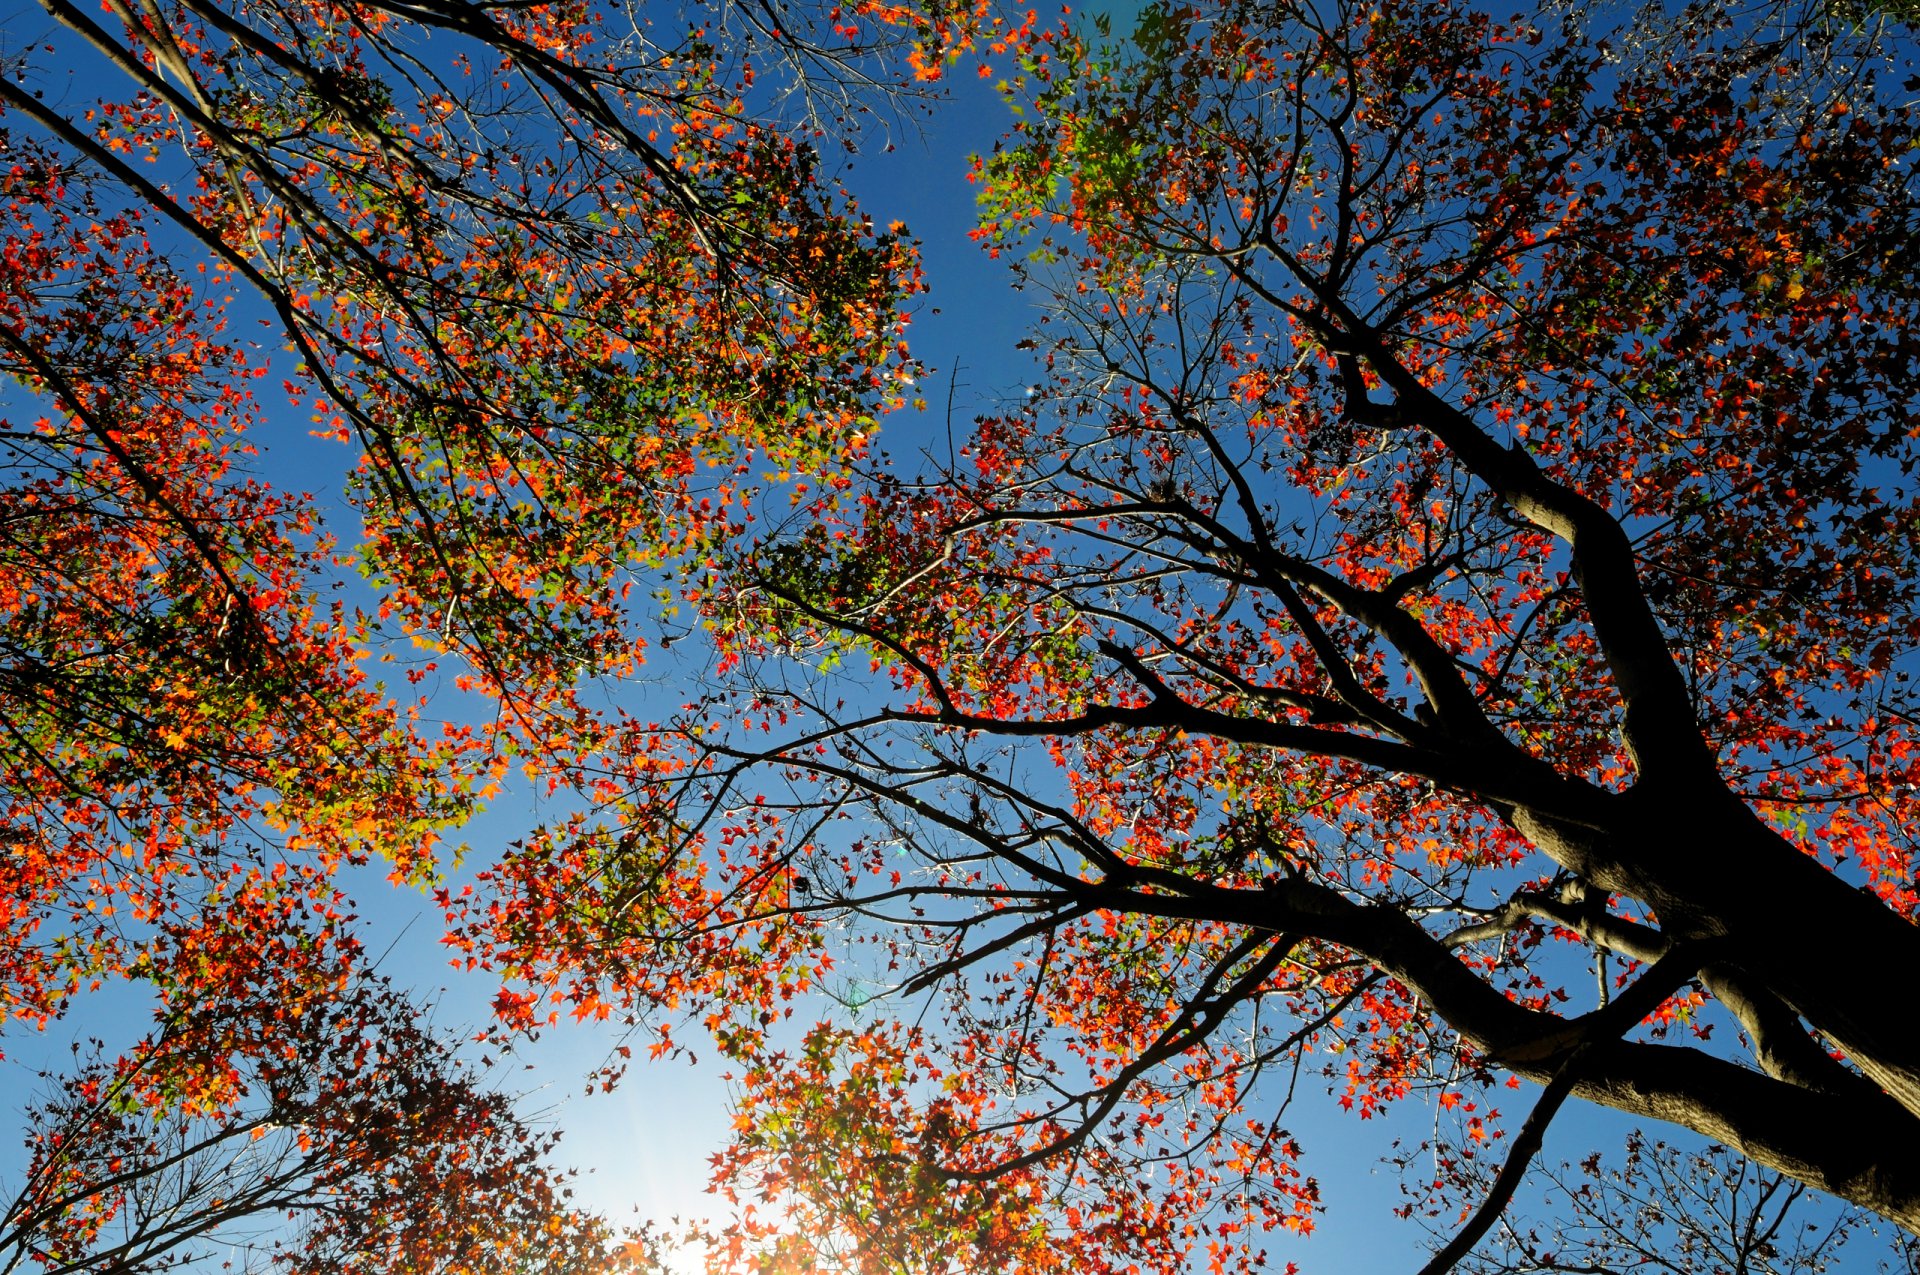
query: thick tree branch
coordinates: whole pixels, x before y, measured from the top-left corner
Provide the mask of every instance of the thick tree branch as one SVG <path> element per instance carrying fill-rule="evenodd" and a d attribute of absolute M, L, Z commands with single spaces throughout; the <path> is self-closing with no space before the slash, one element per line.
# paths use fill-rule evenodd
<path fill-rule="evenodd" d="M 1902 1149 L 1920 1137 L 1920 1124 L 1881 1094 L 1811 1090 L 1754 1072 L 1691 1048 L 1620 1041 L 1595 1050 L 1573 1085 L 1572 1094 L 1622 1111 L 1688 1127 L 1761 1163 L 1887 1216 L 1920 1234 L 1920 1164 Z M 1546 1085 L 1597 1017 L 1569 1020 L 1517 1005 L 1456 960 L 1447 945 L 1395 908 L 1357 904 L 1325 886 L 1288 879 L 1256 890 L 1213 889 L 1180 899 L 1115 891 L 1104 902 L 1120 910 L 1236 922 L 1329 941 L 1358 953 L 1414 992 L 1474 1047 L 1527 1078 Z M 1653 1008 L 1621 998 L 1599 1013 L 1615 1017 Z M 1691 949 L 1687 961 L 1718 950 L 1718 945 Z"/>
<path fill-rule="evenodd" d="M 1630 540 L 1618 520 L 1594 500 L 1549 477 L 1523 449 L 1505 447 L 1406 368 L 1381 338 L 1340 307 L 1346 337 L 1393 392 L 1399 419 L 1429 431 L 1473 473 L 1524 518 L 1566 542 L 1572 550 L 1572 570 L 1625 708 L 1624 733 L 1641 776 L 1720 784 L 1716 763 L 1695 719 L 1688 687 L 1641 587 Z"/>
<path fill-rule="evenodd" d="M 1809 1090 L 1866 1097 L 1877 1092 L 1860 1077 L 1837 1062 L 1810 1036 L 1790 1009 L 1754 978 L 1725 960 L 1704 964 L 1699 979 L 1711 995 L 1731 1012 L 1752 1041 L 1755 1060 L 1765 1074 Z M 1659 930 L 1562 897 L 1525 891 L 1513 897 L 1482 922 L 1462 927 L 1445 937 L 1450 948 L 1499 937 L 1530 920 L 1542 920 L 1576 933 L 1600 951 L 1617 953 L 1638 962 L 1651 963 L 1664 959 L 1673 949 L 1673 941 Z"/>

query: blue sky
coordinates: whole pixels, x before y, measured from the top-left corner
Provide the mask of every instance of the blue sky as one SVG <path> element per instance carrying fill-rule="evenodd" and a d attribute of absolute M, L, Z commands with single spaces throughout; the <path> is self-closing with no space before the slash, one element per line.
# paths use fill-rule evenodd
<path fill-rule="evenodd" d="M 896 414 L 882 423 L 881 446 L 904 461 L 923 448 L 944 451 L 950 390 L 954 429 L 962 434 L 973 416 L 1022 399 L 1033 368 L 1014 345 L 1025 335 L 1030 302 L 1008 287 L 1007 272 L 967 238 L 975 214 L 966 159 L 989 148 L 1010 117 L 986 84 L 963 77 L 929 116 L 871 133 L 858 155 L 847 160 L 846 179 L 876 222 L 904 221 L 922 246 L 929 291 L 914 301 L 909 340 L 928 371 L 920 388 L 929 409 Z M 716 1068 L 678 1062 L 638 1063 L 613 1095 L 583 1096 L 581 1076 L 616 1042 L 603 1030 L 564 1025 L 523 1050 L 501 1077 L 507 1089 L 524 1093 L 527 1112 L 553 1120 L 565 1131 L 564 1158 L 588 1172 L 583 1196 L 617 1220 L 709 1215 L 716 1207 L 703 1193 L 708 1159 L 726 1138 L 728 1089 Z M 1306 1241 L 1276 1234 L 1269 1244 L 1278 1261 L 1297 1260 L 1306 1271 L 1411 1271 L 1422 1261 L 1420 1228 L 1389 1219 L 1399 1196 L 1397 1178 L 1379 1163 L 1396 1138 L 1415 1143 L 1432 1132 L 1432 1112 L 1406 1104 L 1382 1119 L 1365 1122 L 1308 1092 L 1288 1120 L 1323 1185 L 1327 1207 L 1318 1232 Z M 483 1017 L 495 987 L 484 974 L 455 976 L 437 942 L 439 918 L 423 896 L 394 892 L 371 870 L 356 882 L 369 950 L 383 954 L 383 969 L 420 989 L 442 1024 L 455 1028 Z M 90 1000 L 73 1019 L 37 1041 L 8 1036 L 0 1090 L 24 1099 L 36 1059 L 56 1057 L 72 1034 L 129 1011 L 128 994 L 110 992 Z M 264 443 L 263 473 L 331 495 L 314 473 L 315 462 L 344 470 L 347 456 L 308 439 L 304 418 L 284 420 Z M 1620 1119 L 1578 1105 L 1565 1111 L 1549 1136 L 1544 1160 L 1576 1159 L 1593 1148 L 1616 1152 L 1627 1125 Z M 508 839 L 543 816 L 530 798 L 511 790 L 466 834 L 481 864 Z M 15 1143 L 0 1133 L 0 1177 L 12 1165 Z M 1507 1109 L 1512 1128 L 1532 1097 L 1521 1090 Z M 672 664 L 661 664 L 659 694 L 674 693 Z M 1861 1245 L 1862 1270 L 1872 1255 Z"/>

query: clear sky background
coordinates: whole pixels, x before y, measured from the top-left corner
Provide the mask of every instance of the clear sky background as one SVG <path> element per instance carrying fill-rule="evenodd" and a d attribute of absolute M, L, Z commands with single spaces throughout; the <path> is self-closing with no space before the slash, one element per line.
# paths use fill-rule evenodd
<path fill-rule="evenodd" d="M 1008 286 L 1007 271 L 967 239 L 974 220 L 973 191 L 966 179 L 969 155 L 988 150 L 1011 117 L 987 84 L 964 77 L 932 112 L 872 131 L 856 156 L 825 155 L 827 167 L 844 161 L 847 181 L 876 222 L 904 221 L 922 245 L 929 292 L 915 299 L 909 342 L 930 371 L 920 387 L 929 407 L 883 420 L 880 445 L 911 471 L 911 454 L 927 447 L 944 453 L 950 390 L 954 430 L 962 435 L 973 416 L 1022 399 L 1034 369 L 1013 346 L 1026 334 L 1030 303 Z M 729 1092 L 717 1067 L 670 1060 L 651 1064 L 637 1059 L 622 1086 L 610 1095 L 583 1095 L 583 1076 L 618 1042 L 607 1029 L 566 1024 L 526 1048 L 501 1080 L 510 1091 L 524 1092 L 526 1111 L 563 1129 L 562 1159 L 584 1170 L 582 1198 L 618 1221 L 714 1215 L 719 1205 L 704 1194 L 709 1160 L 727 1137 Z M 1340 1110 L 1310 1074 L 1287 1122 L 1305 1149 L 1303 1167 L 1320 1178 L 1326 1207 L 1315 1235 L 1304 1239 L 1277 1233 L 1267 1239 L 1278 1269 L 1291 1259 L 1308 1272 L 1413 1272 L 1424 1260 L 1422 1229 L 1390 1217 L 1401 1195 L 1396 1171 L 1380 1163 L 1396 1139 L 1415 1144 L 1433 1132 L 1432 1110 L 1409 1102 L 1370 1122 Z M 361 904 L 364 938 L 386 972 L 436 1002 L 435 1019 L 456 1031 L 482 1020 L 497 986 L 485 973 L 460 975 L 447 968 L 438 913 L 424 896 L 394 891 L 374 868 L 347 884 Z M 63 1056 L 67 1040 L 117 1020 L 137 1031 L 137 996 L 112 989 L 84 1000 L 71 1019 L 36 1040 L 9 1033 L 0 1089 L 12 1111 L 34 1093 L 33 1068 Z M 290 415 L 258 439 L 265 476 L 328 497 L 352 459 L 344 449 L 307 438 L 305 418 Z M 1627 1124 L 1619 1118 L 1577 1104 L 1565 1110 L 1548 1138 L 1544 1161 L 1572 1160 L 1598 1148 L 1617 1158 Z M 552 815 L 523 791 L 511 789 L 466 834 L 481 865 L 517 832 Z M 652 669 L 659 682 L 639 692 L 679 703 L 677 679 L 701 660 L 698 652 L 675 652 L 685 665 L 664 661 Z M 32 36 L 26 25 L 47 20 L 29 5 L 0 7 L 10 39 Z M 18 1168 L 18 1149 L 9 1127 L 0 1129 L 0 1182 Z M 1516 1127 L 1535 1091 L 1511 1091 L 1508 1128 Z M 1834 1270 L 1873 1269 L 1877 1255 L 1862 1246 Z M 823 1002 L 798 1014 L 835 1008 Z"/>

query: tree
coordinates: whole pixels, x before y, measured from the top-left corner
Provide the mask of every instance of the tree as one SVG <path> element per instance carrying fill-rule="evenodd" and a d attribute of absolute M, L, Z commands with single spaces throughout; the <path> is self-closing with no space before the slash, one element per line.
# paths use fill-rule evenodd
<path fill-rule="evenodd" d="M 5 371 L 32 396 L 9 427 L 7 706 L 7 834 L 55 888 L 83 883 L 120 843 L 144 844 L 151 877 L 165 877 L 184 841 L 219 842 L 245 820 L 265 818 L 295 848 L 378 849 L 411 875 L 501 771 L 505 753 L 564 752 L 577 673 L 635 662 L 645 643 L 619 624 L 636 569 L 726 537 L 755 463 L 830 468 L 892 358 L 892 304 L 904 258 L 813 178 L 807 151 L 746 122 L 733 79 L 704 37 L 593 50 L 603 33 L 584 7 L 116 5 L 113 31 L 76 6 L 52 2 L 61 35 L 133 82 L 131 101 L 46 103 L 40 45 L 29 46 L 0 92 L 8 117 Z M 313 497 L 277 491 L 245 472 L 265 361 L 223 333 L 228 291 L 246 286 L 300 362 L 277 370 L 323 432 L 359 439 L 353 478 L 363 532 L 339 564 Z M 462 685 L 502 705 L 492 734 L 421 728 L 361 666 L 391 644 L 463 662 Z M 359 615 L 326 598 L 341 566 L 355 567 L 380 589 L 378 615 Z M 67 959 L 16 993 L 22 1012 L 45 1015 L 84 960 Z M 143 160 L 179 158 L 164 182 Z M 50 39 L 48 59 L 81 57 Z"/>
<path fill-rule="evenodd" d="M 454 857 L 447 842 L 515 766 L 551 775 L 594 746 L 581 674 L 629 669 L 642 659 L 656 565 L 712 553 L 739 529 L 761 471 L 831 472 L 892 392 L 901 367 L 894 299 L 913 286 L 910 254 L 819 176 L 808 136 L 756 121 L 742 99 L 757 75 L 821 127 L 858 105 L 868 56 L 894 26 L 756 4 L 614 23 L 587 4 L 47 1 L 42 30 L 9 27 L 0 94 L 0 725 L 0 1023 L 48 1024 L 107 980 L 131 981 L 168 1013 L 212 1014 L 249 1047 L 230 1066 L 263 1077 L 284 1039 L 253 1019 L 280 1003 L 331 1003 L 355 965 L 338 870 L 384 856 L 398 879 L 426 881 Z M 163 1194 L 259 1124 L 256 1108 L 195 1107 L 192 1084 L 141 1088 L 143 1107 L 96 1111 L 102 1077 L 180 1067 L 218 1088 L 223 1071 L 165 1031 L 117 1062 L 91 1067 L 45 1115 L 82 1125 L 110 1159 L 36 1166 L 60 1208 L 29 1192 L 8 1230 L 17 1257 L 80 1217 L 67 1207 L 114 1157 L 164 1166 Z M 338 452 L 356 531 L 343 532 L 334 497 L 281 489 L 295 462 L 259 462 L 272 379 Z M 538 1158 L 502 1157 L 515 1128 L 499 1108 L 414 1149 L 530 1176 Z M 275 1161 L 259 1200 L 292 1208 L 334 1180 L 275 1135 L 247 1163 Z M 168 1260 L 165 1242 L 84 1233 L 46 1260 L 136 1269 Z M 364 1025 L 389 1034 L 383 1070 L 350 1077 L 384 1101 L 430 1043 L 384 1010 Z M 192 1235 L 221 1215 L 195 1176 L 163 1233 Z M 247 990 L 268 953 L 285 962 L 277 1000 Z"/>
<path fill-rule="evenodd" d="M 1459 1269 L 1492 1275 L 1555 1272 L 1754 1272 L 1758 1275 L 1815 1275 L 1830 1270 L 1866 1269 L 1860 1264 L 1878 1255 L 1880 1271 L 1912 1272 L 1920 1252 L 1911 1236 L 1897 1236 L 1891 1247 L 1872 1252 L 1886 1224 L 1852 1206 L 1822 1212 L 1806 1207 L 1815 1198 L 1805 1185 L 1757 1168 L 1722 1146 L 1689 1152 L 1634 1132 L 1617 1164 L 1595 1152 L 1577 1165 L 1563 1163 L 1541 1172 L 1552 1214 L 1539 1224 L 1511 1215 Z M 1472 1186 L 1482 1192 L 1492 1186 L 1482 1158 L 1454 1155 L 1447 1164 L 1479 1178 Z M 1433 1219 L 1443 1229 L 1451 1218 Z"/>
<path fill-rule="evenodd" d="M 28 1170 L 0 1219 L 0 1269 L 48 1272 L 170 1270 L 221 1259 L 227 1268 L 308 1271 L 610 1272 L 621 1268 L 605 1225 L 570 1204 L 570 1191 L 546 1164 L 553 1140 L 529 1129 L 456 1046 L 420 1023 L 421 1008 L 362 970 L 342 968 L 337 987 L 322 995 L 288 966 L 264 958 L 246 966 L 246 989 L 221 1001 L 169 1007 L 149 1037 L 121 1055 L 80 1056 L 31 1115 Z M 288 935 L 287 948 L 329 945 L 323 936 Z M 356 955 L 334 942 L 335 957 Z"/>
<path fill-rule="evenodd" d="M 474 948 L 561 1002 L 692 1012 L 738 1065 L 745 1102 L 720 1181 L 751 1209 L 726 1240 L 735 1259 L 865 1270 L 1256 1268 L 1263 1229 L 1311 1226 L 1321 1191 L 1284 1117 L 1302 1074 L 1316 1067 L 1361 1117 L 1415 1093 L 1462 1112 L 1486 1139 L 1504 1086 L 1542 1086 L 1500 1180 L 1517 1176 L 1559 1104 L 1573 1097 L 1705 1134 L 1773 1172 L 1920 1231 L 1920 1034 L 1897 1002 L 1920 953 L 1914 922 L 1916 401 L 1912 42 L 1881 19 L 1857 30 L 1814 8 L 1703 3 L 1626 15 L 1555 8 L 1508 22 L 1451 0 L 1389 4 L 1151 4 L 1123 39 L 1097 21 L 1001 34 L 1022 116 L 978 171 L 983 243 L 1043 299 L 1030 402 L 978 423 L 957 462 L 876 459 L 692 586 L 723 647 L 714 690 L 669 722 L 631 718 L 591 762 L 608 799 L 529 840 L 460 911 Z M 860 1008 L 805 1032 L 780 1026 L 801 992 L 847 979 Z M 1470 1243 L 1504 1202 L 1496 1191 L 1461 1233 Z"/>

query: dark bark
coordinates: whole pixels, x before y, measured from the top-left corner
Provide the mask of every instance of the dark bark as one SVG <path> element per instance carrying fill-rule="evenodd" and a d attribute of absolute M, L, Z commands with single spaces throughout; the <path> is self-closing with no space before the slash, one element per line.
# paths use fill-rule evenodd
<path fill-rule="evenodd" d="M 1690 1047 L 1623 1041 L 1598 1046 L 1592 1038 L 1593 1025 L 1604 1020 L 1614 1032 L 1640 1017 L 1613 1007 L 1571 1020 L 1516 1004 L 1455 958 L 1449 945 L 1394 908 L 1358 903 L 1325 886 L 1291 879 L 1254 891 L 1192 885 L 1184 898 L 1090 886 L 1082 900 L 1104 910 L 1210 919 L 1327 941 L 1351 950 L 1412 990 L 1467 1042 L 1499 1065 L 1540 1084 L 1550 1084 L 1576 1049 L 1587 1049 L 1572 1087 L 1573 1095 L 1628 1113 L 1689 1128 L 1766 1166 L 1876 1212 L 1920 1235 L 1920 1160 L 1911 1153 L 1920 1143 L 1920 1120 L 1871 1085 L 1838 1083 L 1826 1072 L 1817 1088 L 1761 1073 Z M 1748 947 L 1736 933 L 1705 939 L 1696 968 L 1724 967 Z"/>

